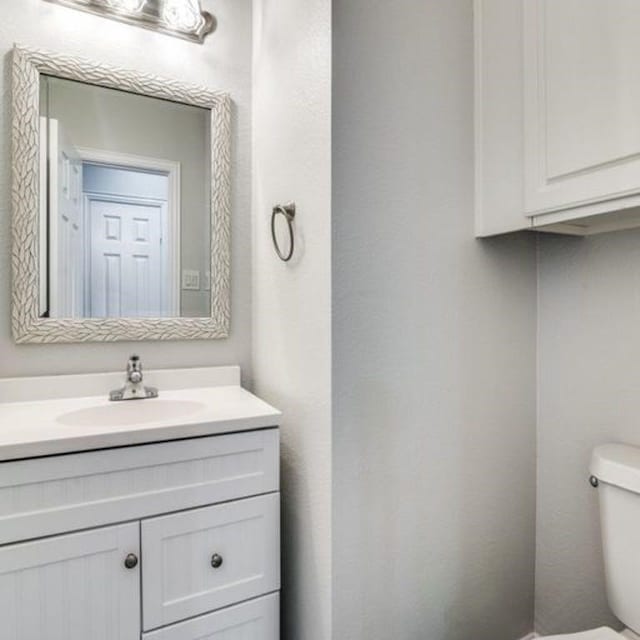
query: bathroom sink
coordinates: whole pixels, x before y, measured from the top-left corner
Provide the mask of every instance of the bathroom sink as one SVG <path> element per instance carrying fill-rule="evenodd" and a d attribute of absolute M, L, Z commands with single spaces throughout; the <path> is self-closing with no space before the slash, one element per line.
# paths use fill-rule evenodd
<path fill-rule="evenodd" d="M 104 404 L 68 412 L 56 417 L 56 421 L 61 424 L 72 427 L 113 427 L 132 426 L 161 421 L 178 421 L 207 408 L 203 402 L 180 400 L 146 399 Z"/>
<path fill-rule="evenodd" d="M 122 383 L 123 375 L 119 372 L 36 378 L 0 379 L 0 462 L 19 459 L 193 438 L 269 428 L 279 424 L 281 413 L 241 387 L 239 367 L 223 367 L 148 371 L 147 383 L 160 389 L 160 397 L 126 401 L 108 401 L 107 393 Z"/>

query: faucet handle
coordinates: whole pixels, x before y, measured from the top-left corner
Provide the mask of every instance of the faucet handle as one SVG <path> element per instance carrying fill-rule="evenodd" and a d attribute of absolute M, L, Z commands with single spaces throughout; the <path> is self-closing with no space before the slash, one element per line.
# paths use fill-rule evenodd
<path fill-rule="evenodd" d="M 140 357 L 136 355 L 132 355 L 129 360 L 127 366 L 127 377 L 130 382 L 134 384 L 138 384 L 143 381 L 142 365 Z"/>

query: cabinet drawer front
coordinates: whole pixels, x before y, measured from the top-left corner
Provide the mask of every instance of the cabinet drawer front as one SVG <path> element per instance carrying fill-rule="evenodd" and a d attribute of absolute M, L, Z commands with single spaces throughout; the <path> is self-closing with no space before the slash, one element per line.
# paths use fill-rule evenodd
<path fill-rule="evenodd" d="M 278 429 L 266 430 L 75 454 L 23 461 L 0 463 L 0 544 L 139 518 L 279 490 Z"/>
<path fill-rule="evenodd" d="M 277 593 L 268 596 L 207 615 L 152 632 L 143 634 L 143 640 L 279 640 L 280 636 L 279 627 L 279 597 Z"/>
<path fill-rule="evenodd" d="M 138 640 L 140 626 L 140 574 L 138 568 L 127 569 L 124 565 L 125 556 L 132 553 L 139 555 L 139 524 L 135 523 L 46 539 L 41 541 L 7 546 L 0 549 L 0 637 L 4 640 Z"/>
<path fill-rule="evenodd" d="M 279 493 L 147 520 L 142 522 L 143 576 L 143 624 L 146 631 L 278 590 L 280 586 L 279 516 Z"/>

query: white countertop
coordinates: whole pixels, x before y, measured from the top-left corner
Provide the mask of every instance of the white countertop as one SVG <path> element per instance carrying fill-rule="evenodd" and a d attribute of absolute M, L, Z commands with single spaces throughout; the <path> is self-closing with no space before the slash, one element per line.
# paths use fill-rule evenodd
<path fill-rule="evenodd" d="M 106 395 L 65 398 L 53 398 L 14 402 L 0 402 L 0 461 L 4 461 L 66 453 L 251 430 L 277 426 L 281 415 L 279 411 L 236 384 L 225 384 L 217 386 L 206 386 L 194 388 L 167 390 L 160 389 L 160 398 L 110 403 Z M 144 411 L 143 404 L 159 402 L 152 418 L 139 422 L 105 426 L 74 423 L 64 417 L 91 408 L 97 408 L 101 411 L 131 412 L 134 416 Z M 162 417 L 162 408 L 175 401 L 181 403 L 200 403 L 179 419 Z"/>

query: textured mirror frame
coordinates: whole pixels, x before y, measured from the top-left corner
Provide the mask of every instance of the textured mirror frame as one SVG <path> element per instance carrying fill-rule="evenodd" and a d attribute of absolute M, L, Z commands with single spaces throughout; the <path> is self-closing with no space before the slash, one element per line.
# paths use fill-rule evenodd
<path fill-rule="evenodd" d="M 230 241 L 231 101 L 228 94 L 132 71 L 114 68 L 88 60 L 15 45 L 13 52 L 12 105 L 12 194 L 13 208 L 12 231 L 12 329 L 16 343 L 60 343 L 162 340 L 219 339 L 228 337 L 230 322 Z M 211 298 L 210 318 L 45 318 L 39 316 L 39 210 L 40 206 L 39 165 L 39 98 L 41 73 L 48 75 L 210 109 L 211 119 Z"/>

